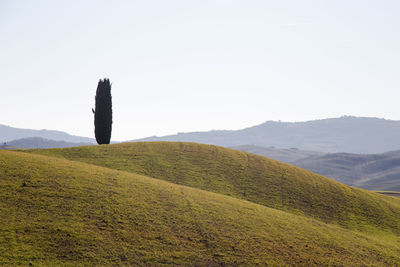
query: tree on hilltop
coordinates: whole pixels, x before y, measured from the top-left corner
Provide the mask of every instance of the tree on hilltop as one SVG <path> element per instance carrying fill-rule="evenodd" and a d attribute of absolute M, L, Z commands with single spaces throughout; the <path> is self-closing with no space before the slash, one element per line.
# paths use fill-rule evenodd
<path fill-rule="evenodd" d="M 105 78 L 104 80 L 99 80 L 96 93 L 95 100 L 95 109 L 91 109 L 94 114 L 95 136 L 98 144 L 108 144 L 110 143 L 112 127 L 112 111 L 111 88 L 110 80 Z"/>

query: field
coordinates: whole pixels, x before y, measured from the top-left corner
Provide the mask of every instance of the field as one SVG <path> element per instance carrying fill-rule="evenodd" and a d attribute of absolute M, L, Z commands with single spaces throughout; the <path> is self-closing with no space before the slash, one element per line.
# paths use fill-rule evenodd
<path fill-rule="evenodd" d="M 46 150 L 0 151 L 0 265 L 13 265 L 53 266 L 100 265 L 250 265 L 385 266 L 398 264 L 400 260 L 400 199 L 346 186 L 332 180 L 292 166 L 251 154 L 218 147 L 188 143 L 149 142 Z"/>

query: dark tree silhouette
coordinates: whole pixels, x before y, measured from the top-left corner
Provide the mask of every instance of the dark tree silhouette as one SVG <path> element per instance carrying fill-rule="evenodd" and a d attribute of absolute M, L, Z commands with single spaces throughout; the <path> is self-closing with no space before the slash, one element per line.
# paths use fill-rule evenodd
<path fill-rule="evenodd" d="M 96 93 L 95 100 L 95 109 L 91 111 L 94 113 L 95 135 L 97 143 L 100 144 L 110 144 L 112 125 L 112 111 L 111 88 L 110 80 L 105 78 L 104 80 L 99 80 Z"/>

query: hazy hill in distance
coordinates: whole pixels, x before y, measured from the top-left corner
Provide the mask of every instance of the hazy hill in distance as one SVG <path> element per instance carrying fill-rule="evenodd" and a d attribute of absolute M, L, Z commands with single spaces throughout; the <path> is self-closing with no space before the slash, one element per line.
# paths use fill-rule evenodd
<path fill-rule="evenodd" d="M 291 149 L 265 148 L 252 145 L 246 145 L 242 146 L 232 147 L 234 149 L 245 151 L 288 163 L 314 172 L 334 179 L 342 183 L 366 189 L 380 191 L 380 190 L 389 191 L 400 191 L 400 150 L 377 154 L 362 154 L 340 153 L 325 153 L 313 151 L 305 151 L 293 148 Z"/>
<path fill-rule="evenodd" d="M 29 148 L 27 149 L 34 148 L 62 148 L 80 146 L 84 146 L 93 145 L 93 143 L 87 142 L 79 142 L 81 143 L 70 142 L 51 140 L 38 137 L 27 137 L 29 138 L 24 138 L 11 141 L 1 144 L 0 145 L 0 149 L 4 148 L 6 149 L 10 149 L 10 147 L 17 148 Z"/>
<path fill-rule="evenodd" d="M 383 119 L 363 117 L 344 116 L 339 118 L 335 118 L 302 122 L 284 122 L 268 121 L 259 125 L 239 130 L 215 130 L 207 132 L 198 132 L 182 133 L 161 137 L 152 137 L 136 140 L 134 141 L 179 141 L 209 144 L 231 147 L 251 144 L 258 146 L 267 147 L 290 148 L 294 147 L 303 150 L 330 152 L 367 153 L 380 153 L 400 149 L 400 121 L 387 120 Z"/>
<path fill-rule="evenodd" d="M 323 152 L 313 151 L 302 150 L 295 148 L 281 149 L 273 147 L 263 147 L 252 145 L 244 145 L 240 146 L 230 147 L 236 150 L 244 151 L 263 156 L 273 159 L 291 164 L 299 160 L 308 158 L 316 156 L 321 156 L 327 154 Z"/>
<path fill-rule="evenodd" d="M 31 137 L 40 137 L 46 139 L 58 141 L 72 142 L 77 143 L 91 143 L 93 144 L 97 142 L 94 139 L 86 137 L 77 136 L 71 135 L 61 131 L 47 130 L 40 130 L 24 129 L 16 128 L 0 124 L 0 143 L 8 142 L 13 140 Z"/>
<path fill-rule="evenodd" d="M 350 185 L 372 190 L 400 191 L 400 150 L 379 154 L 371 154 L 365 155 L 345 153 L 335 153 L 301 159 L 293 163 L 295 165 L 332 178 L 340 182 Z"/>

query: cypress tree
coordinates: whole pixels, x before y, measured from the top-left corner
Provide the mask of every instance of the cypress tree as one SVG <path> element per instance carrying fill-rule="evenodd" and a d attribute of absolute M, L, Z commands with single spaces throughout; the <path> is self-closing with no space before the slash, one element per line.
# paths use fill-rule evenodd
<path fill-rule="evenodd" d="M 109 79 L 105 79 L 103 80 L 99 80 L 96 93 L 95 100 L 95 109 L 93 110 L 94 116 L 95 134 L 96 140 L 98 144 L 110 144 L 112 125 L 112 112 L 111 89 L 111 85 Z"/>

